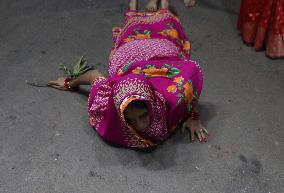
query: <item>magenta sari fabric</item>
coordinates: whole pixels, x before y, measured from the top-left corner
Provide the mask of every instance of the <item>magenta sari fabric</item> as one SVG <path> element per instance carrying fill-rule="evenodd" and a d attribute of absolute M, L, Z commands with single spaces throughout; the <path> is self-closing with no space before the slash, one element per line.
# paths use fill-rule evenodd
<path fill-rule="evenodd" d="M 92 85 L 88 103 L 88 108 L 90 124 L 94 127 L 102 138 L 112 143 L 126 147 L 143 148 L 155 146 L 170 136 L 170 135 L 182 122 L 187 116 L 201 92 L 203 79 L 201 68 L 197 63 L 189 59 L 190 44 L 183 32 L 179 19 L 172 14 L 167 9 L 162 11 L 153 13 L 147 13 L 127 12 L 125 15 L 125 22 L 123 28 L 114 28 L 114 46 L 110 56 L 109 67 L 109 78 L 97 78 Z M 146 102 L 151 118 L 151 123 L 146 132 L 140 133 L 129 125 L 124 119 L 123 112 L 126 106 L 133 100 L 142 100 Z"/>

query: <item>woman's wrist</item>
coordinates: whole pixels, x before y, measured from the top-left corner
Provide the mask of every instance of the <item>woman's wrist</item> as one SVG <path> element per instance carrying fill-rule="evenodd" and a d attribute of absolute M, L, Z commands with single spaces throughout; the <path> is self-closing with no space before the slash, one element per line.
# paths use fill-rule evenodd
<path fill-rule="evenodd" d="M 67 90 L 71 90 L 72 88 L 71 89 L 70 83 L 71 79 L 67 78 L 64 80 L 64 86 Z"/>
<path fill-rule="evenodd" d="M 75 79 L 66 78 L 64 81 L 64 87 L 68 90 L 70 91 L 75 90 L 79 87 L 74 85 L 74 81 Z"/>
<path fill-rule="evenodd" d="M 193 102 L 192 100 L 192 108 L 189 114 L 189 118 L 192 120 L 199 120 L 198 105 L 198 100 L 194 100 Z"/>
<path fill-rule="evenodd" d="M 199 113 L 197 112 L 192 110 L 189 115 L 189 118 L 192 120 L 199 120 Z"/>

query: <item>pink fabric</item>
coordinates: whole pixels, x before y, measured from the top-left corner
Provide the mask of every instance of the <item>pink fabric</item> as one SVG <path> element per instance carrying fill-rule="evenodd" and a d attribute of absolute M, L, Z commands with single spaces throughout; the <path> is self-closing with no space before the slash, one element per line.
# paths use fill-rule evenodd
<path fill-rule="evenodd" d="M 116 144 L 128 147 L 137 147 L 141 148 L 150 147 L 156 145 L 158 141 L 160 141 L 168 137 L 168 133 L 166 125 L 165 126 L 166 120 L 165 101 L 162 95 L 156 92 L 148 80 L 142 75 L 130 74 L 131 75 L 120 77 L 122 78 L 115 77 L 107 79 L 100 79 L 96 82 L 93 85 L 90 92 L 88 107 L 88 111 L 90 116 L 90 123 L 104 139 L 113 143 Z M 126 123 L 121 112 L 119 107 L 123 100 L 134 95 L 139 95 L 141 100 L 143 100 L 147 102 L 148 109 L 151 115 L 151 122 L 153 123 L 149 129 L 148 137 L 153 139 L 149 140 L 141 136 L 132 128 Z M 127 90 L 127 92 L 123 91 Z"/>
<path fill-rule="evenodd" d="M 189 81 L 192 83 L 195 94 L 195 99 L 198 99 L 201 93 L 203 81 L 202 71 L 198 63 L 194 61 L 168 60 L 153 60 L 149 61 L 144 61 L 136 63 L 130 66 L 128 71 L 123 74 L 123 77 L 133 73 L 133 69 L 139 67 L 142 69 L 149 65 L 153 65 L 157 68 L 160 68 L 167 63 L 171 67 L 167 67 L 169 68 L 173 67 L 180 70 L 180 72 L 171 78 L 168 76 L 148 77 L 149 81 L 153 87 L 154 90 L 161 94 L 165 98 L 166 104 L 166 122 L 168 130 L 175 129 L 176 126 L 180 124 L 180 120 L 181 122 L 187 116 L 187 112 L 189 112 L 189 106 L 188 109 L 184 101 L 177 105 L 179 98 L 177 95 L 178 94 L 185 91 L 184 90 L 174 93 L 168 92 L 167 87 L 170 85 L 176 85 L 173 81 L 176 77 L 182 77 L 184 78 L 183 82 L 185 83 Z"/>
<path fill-rule="evenodd" d="M 167 10 L 162 10 L 161 12 L 151 13 L 138 13 L 134 11 L 129 11 L 125 13 L 125 22 L 123 28 L 117 28 L 117 27 L 113 29 L 115 44 L 110 58 L 108 71 L 110 76 L 114 74 L 121 68 L 125 65 L 131 63 L 140 61 L 147 60 L 157 57 L 172 57 L 170 56 L 178 57 L 183 60 L 185 59 L 189 59 L 190 57 L 189 53 L 184 51 L 182 46 L 182 42 L 187 41 L 187 38 L 183 31 L 181 24 L 178 18 L 177 18 Z M 129 42 L 125 42 L 128 38 L 138 33 L 141 35 L 146 30 L 150 32 L 150 39 L 144 39 L 140 37 L 139 40 Z M 178 38 L 172 38 L 169 36 L 165 36 L 161 34 L 164 30 L 171 29 L 176 30 Z M 143 15 L 136 15 L 141 14 Z"/>
<path fill-rule="evenodd" d="M 102 138 L 115 144 L 127 147 L 131 147 L 142 148 L 155 146 L 168 137 L 187 115 L 191 109 L 193 102 L 197 100 L 202 90 L 202 73 L 200 67 L 196 62 L 189 60 L 189 44 L 184 34 L 179 20 L 168 11 L 164 10 L 156 13 L 145 13 L 127 12 L 124 27 L 113 30 L 115 42 L 114 47 L 110 56 L 109 69 L 109 77 L 96 79 L 91 88 L 88 104 L 88 110 L 90 119 L 90 123 L 97 131 Z M 141 100 L 145 101 L 151 116 L 151 122 L 150 126 L 145 133 L 141 134 L 125 122 L 122 110 L 125 103 L 130 97 L 135 97 L 136 100 Z"/>
<path fill-rule="evenodd" d="M 126 64 L 133 63 L 145 60 L 149 60 L 156 57 L 177 57 L 177 59 L 180 55 L 180 50 L 175 44 L 170 41 L 166 39 L 151 39 L 147 40 L 138 40 L 125 44 L 118 48 L 116 52 L 114 53 L 110 59 L 109 67 L 108 72 L 110 76 L 114 75 L 121 68 Z"/>

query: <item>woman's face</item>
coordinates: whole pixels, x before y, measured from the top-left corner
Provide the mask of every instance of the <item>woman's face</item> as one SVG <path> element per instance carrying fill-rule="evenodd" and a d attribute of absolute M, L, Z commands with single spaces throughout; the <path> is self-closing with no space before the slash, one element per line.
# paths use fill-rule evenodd
<path fill-rule="evenodd" d="M 145 132 L 148 128 L 150 124 L 150 116 L 148 111 L 147 108 L 138 108 L 133 106 L 129 106 L 129 107 L 125 109 L 124 115 L 127 122 L 129 124 L 136 129 L 141 132 Z"/>

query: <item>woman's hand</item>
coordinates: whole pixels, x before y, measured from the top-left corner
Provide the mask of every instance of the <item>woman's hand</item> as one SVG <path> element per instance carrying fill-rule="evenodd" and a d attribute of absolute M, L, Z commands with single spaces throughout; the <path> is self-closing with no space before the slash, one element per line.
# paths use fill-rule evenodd
<path fill-rule="evenodd" d="M 48 82 L 48 86 L 50 86 L 50 87 L 65 91 L 68 91 L 68 88 L 65 87 L 65 79 L 67 79 L 63 77 L 59 77 L 57 80 L 52 80 Z"/>
<path fill-rule="evenodd" d="M 195 140 L 195 134 L 196 134 L 199 141 L 202 142 L 206 142 L 209 135 L 208 131 L 207 131 L 203 125 L 200 120 L 193 120 L 189 118 L 183 123 L 182 129 L 182 133 L 186 127 L 189 131 L 190 135 L 190 139 L 193 144 Z"/>

